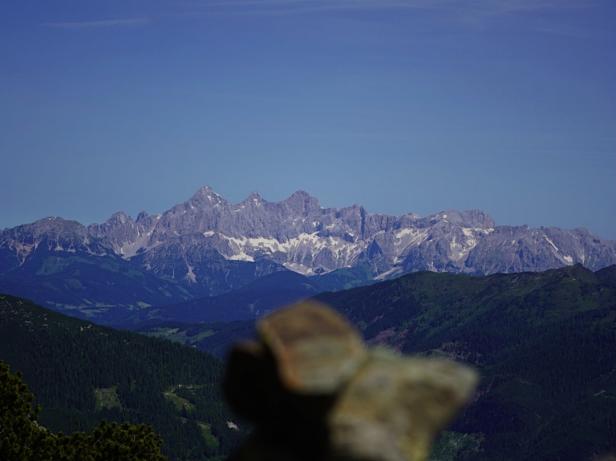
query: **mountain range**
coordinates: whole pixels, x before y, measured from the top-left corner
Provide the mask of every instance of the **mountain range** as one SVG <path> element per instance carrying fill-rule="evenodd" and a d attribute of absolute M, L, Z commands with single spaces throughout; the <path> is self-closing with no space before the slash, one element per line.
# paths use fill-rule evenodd
<path fill-rule="evenodd" d="M 616 242 L 600 239 L 584 229 L 565 230 L 553 227 L 497 226 L 491 217 L 481 211 L 446 211 L 423 217 L 412 213 L 396 216 L 369 213 L 359 205 L 342 208 L 322 208 L 317 199 L 300 190 L 281 202 L 270 202 L 255 193 L 239 203 L 230 203 L 209 187 L 202 187 L 188 200 L 160 214 L 152 215 L 142 212 L 134 219 L 120 211 L 104 223 L 88 225 L 60 218 L 50 218 L 0 231 L 0 291 L 30 298 L 43 305 L 77 315 L 95 318 L 113 309 L 135 310 L 219 295 L 238 289 L 276 272 L 293 271 L 320 281 L 316 284 L 335 290 L 393 278 L 409 272 L 426 271 L 464 273 L 475 275 L 545 270 L 579 263 L 595 271 L 616 262 Z"/>

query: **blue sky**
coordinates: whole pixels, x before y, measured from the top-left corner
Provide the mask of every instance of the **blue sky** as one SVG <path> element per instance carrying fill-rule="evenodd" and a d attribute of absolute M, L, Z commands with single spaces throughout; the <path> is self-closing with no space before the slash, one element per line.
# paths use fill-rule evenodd
<path fill-rule="evenodd" d="M 208 184 L 234 202 L 257 190 L 268 200 L 279 200 L 302 188 L 319 197 L 323 206 L 362 204 L 371 212 L 426 214 L 452 208 L 486 210 L 501 224 L 555 225 L 568 228 L 587 227 L 602 237 L 616 239 L 616 22 L 616 2 L 599 0 L 168 0 L 46 1 L 6 0 L 0 8 L 0 227 L 8 227 L 54 214 L 88 223 L 103 220 L 117 210 L 158 212 L 189 197 L 199 186 Z"/>

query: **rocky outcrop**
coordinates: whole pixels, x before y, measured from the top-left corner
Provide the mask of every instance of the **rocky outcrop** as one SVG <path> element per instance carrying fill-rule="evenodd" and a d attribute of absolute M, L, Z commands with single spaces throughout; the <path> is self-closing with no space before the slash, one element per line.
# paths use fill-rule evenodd
<path fill-rule="evenodd" d="M 230 354 L 225 381 L 225 390 L 228 401 L 235 411 L 255 424 L 254 434 L 231 460 L 236 461 L 352 460 L 363 461 L 418 461 L 427 459 L 434 437 L 472 396 L 477 380 L 475 372 L 466 366 L 442 359 L 413 358 L 403 357 L 384 349 L 368 350 L 357 332 L 338 314 L 323 305 L 310 302 L 283 309 L 261 320 L 257 326 L 259 340 L 238 344 Z"/>

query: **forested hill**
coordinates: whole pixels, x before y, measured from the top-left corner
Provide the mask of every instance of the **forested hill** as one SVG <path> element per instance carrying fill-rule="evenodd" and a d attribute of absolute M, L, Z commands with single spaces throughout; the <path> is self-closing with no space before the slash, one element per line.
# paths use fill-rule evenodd
<path fill-rule="evenodd" d="M 193 349 L 166 341 L 101 327 L 49 311 L 15 297 L 0 295 L 0 359 L 10 364 L 11 368 L 22 373 L 25 381 L 37 398 L 42 410 L 39 421 L 51 430 L 67 432 L 90 429 L 101 420 L 131 421 L 151 424 L 164 440 L 163 452 L 173 460 L 191 460 L 222 459 L 236 443 L 241 434 L 229 422 L 233 420 L 223 404 L 219 389 L 222 365 L 217 359 Z"/>
<path fill-rule="evenodd" d="M 502 274 L 484 277 L 431 273 L 418 273 L 380 284 L 316 297 L 346 314 L 370 342 L 388 344 L 404 352 L 443 355 L 474 364 L 482 374 L 482 384 L 478 398 L 452 428 L 461 435 L 451 443 L 452 453 L 437 459 L 510 460 L 591 460 L 596 455 L 616 451 L 616 265 L 593 273 L 577 264 L 571 267 L 539 273 Z"/>

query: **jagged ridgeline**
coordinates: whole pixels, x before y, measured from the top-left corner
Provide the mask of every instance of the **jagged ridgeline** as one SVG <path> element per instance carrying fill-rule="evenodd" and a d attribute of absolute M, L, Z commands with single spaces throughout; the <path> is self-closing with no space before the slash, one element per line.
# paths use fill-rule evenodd
<path fill-rule="evenodd" d="M 163 452 L 172 460 L 211 460 L 224 458 L 232 449 L 242 435 L 223 403 L 219 390 L 223 364 L 210 356 L 190 348 L 166 341 L 100 327 L 40 308 L 23 299 L 0 295 L 0 360 L 8 363 L 14 371 L 19 371 L 42 407 L 38 421 L 50 430 L 70 433 L 76 431 L 90 431 L 102 420 L 150 424 L 163 437 Z"/>

